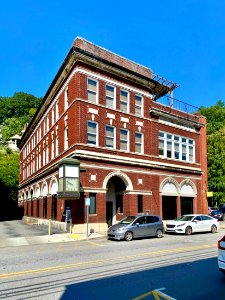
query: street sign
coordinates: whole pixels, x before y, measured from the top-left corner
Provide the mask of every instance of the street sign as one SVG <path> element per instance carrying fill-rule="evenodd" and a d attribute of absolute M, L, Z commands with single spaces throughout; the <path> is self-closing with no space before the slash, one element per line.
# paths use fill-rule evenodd
<path fill-rule="evenodd" d="M 90 198 L 86 198 L 86 206 L 90 206 Z"/>

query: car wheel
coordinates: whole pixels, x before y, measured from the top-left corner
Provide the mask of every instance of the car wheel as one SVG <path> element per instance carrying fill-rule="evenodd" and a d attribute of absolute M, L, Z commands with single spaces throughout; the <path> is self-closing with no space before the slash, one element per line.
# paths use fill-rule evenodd
<path fill-rule="evenodd" d="M 126 241 L 131 241 L 133 238 L 133 233 L 130 231 L 128 231 L 126 232 L 124 237 Z"/>
<path fill-rule="evenodd" d="M 211 230 L 212 233 L 216 233 L 217 231 L 217 227 L 214 225 L 212 225 Z"/>
<path fill-rule="evenodd" d="M 162 238 L 163 236 L 163 231 L 160 229 L 159 228 L 156 232 L 156 237 L 158 238 Z"/>
<path fill-rule="evenodd" d="M 192 229 L 189 225 L 185 230 L 185 234 L 187 235 L 191 235 L 192 233 Z"/>

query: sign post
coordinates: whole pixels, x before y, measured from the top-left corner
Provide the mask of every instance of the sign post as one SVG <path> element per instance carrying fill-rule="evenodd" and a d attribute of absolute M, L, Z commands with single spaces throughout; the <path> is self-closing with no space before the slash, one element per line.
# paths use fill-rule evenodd
<path fill-rule="evenodd" d="M 88 222 L 89 210 L 90 202 L 90 198 L 86 198 L 86 214 L 87 224 L 86 239 L 88 239 Z"/>

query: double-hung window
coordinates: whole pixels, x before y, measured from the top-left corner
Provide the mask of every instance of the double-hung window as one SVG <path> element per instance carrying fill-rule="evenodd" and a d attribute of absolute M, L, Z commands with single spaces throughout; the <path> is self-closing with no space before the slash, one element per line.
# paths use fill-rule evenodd
<path fill-rule="evenodd" d="M 143 114 L 143 97 L 139 95 L 135 95 L 135 114 L 139 116 L 142 116 Z"/>
<path fill-rule="evenodd" d="M 106 85 L 106 106 L 110 108 L 114 109 L 116 108 L 115 93 L 115 87 L 108 85 Z"/>
<path fill-rule="evenodd" d="M 64 91 L 64 99 L 65 111 L 68 107 L 68 87 L 66 87 L 66 89 Z"/>
<path fill-rule="evenodd" d="M 51 148 L 51 159 L 54 159 L 55 153 L 55 148 L 54 135 L 52 135 Z"/>
<path fill-rule="evenodd" d="M 55 121 L 55 109 L 53 106 L 52 111 L 52 127 L 54 125 Z"/>
<path fill-rule="evenodd" d="M 129 150 L 129 131 L 126 129 L 120 129 L 120 150 L 130 151 Z"/>
<path fill-rule="evenodd" d="M 56 104 L 55 113 L 56 111 L 56 120 L 58 120 L 59 116 L 59 101 L 57 101 Z"/>
<path fill-rule="evenodd" d="M 55 152 L 56 158 L 59 154 L 59 138 L 60 137 L 56 136 L 56 141 Z"/>
<path fill-rule="evenodd" d="M 115 148 L 115 127 L 111 126 L 106 126 L 106 147 L 109 148 Z"/>
<path fill-rule="evenodd" d="M 120 110 L 126 113 L 128 113 L 129 99 L 129 93 L 127 91 L 123 90 L 121 90 L 120 93 Z"/>
<path fill-rule="evenodd" d="M 172 159 L 188 162 L 195 162 L 195 143 L 193 139 L 191 139 L 184 137 L 164 132 L 159 132 L 158 138 L 159 156 Z"/>
<path fill-rule="evenodd" d="M 135 135 L 135 152 L 139 153 L 143 153 L 143 134 L 139 132 L 136 132 Z"/>
<path fill-rule="evenodd" d="M 87 82 L 87 86 L 88 100 L 94 103 L 95 103 L 99 102 L 97 100 L 97 89 L 98 85 L 96 80 L 89 78 L 88 78 Z"/>
<path fill-rule="evenodd" d="M 96 145 L 97 147 L 98 141 L 97 137 L 98 129 L 98 125 L 97 123 L 92 121 L 88 121 L 87 124 L 87 144 Z"/>
<path fill-rule="evenodd" d="M 64 149 L 65 151 L 68 147 L 68 127 L 67 125 L 64 129 Z"/>

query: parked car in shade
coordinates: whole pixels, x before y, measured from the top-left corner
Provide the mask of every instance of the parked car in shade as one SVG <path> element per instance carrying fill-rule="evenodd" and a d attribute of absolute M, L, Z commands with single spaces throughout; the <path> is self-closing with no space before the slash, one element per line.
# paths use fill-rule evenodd
<path fill-rule="evenodd" d="M 203 232 L 210 232 L 214 233 L 218 231 L 219 225 L 218 220 L 212 217 L 207 215 L 197 214 L 187 214 L 189 215 L 184 215 L 177 219 L 173 221 L 167 221 L 165 227 L 165 231 L 168 233 L 182 233 L 187 235 L 191 235 L 192 233 Z"/>
<path fill-rule="evenodd" d="M 110 239 L 114 239 L 118 240 L 125 239 L 126 241 L 130 241 L 134 238 L 143 237 L 154 236 L 160 238 L 163 236 L 164 232 L 164 226 L 162 221 L 160 217 L 155 215 L 145 215 L 141 214 L 143 215 L 129 216 L 128 216 L 120 221 L 120 222 L 108 228 L 108 238 Z"/>
<path fill-rule="evenodd" d="M 222 211 L 218 210 L 212 210 L 210 214 L 209 215 L 221 221 L 225 220 L 224 219 L 224 213 Z"/>
<path fill-rule="evenodd" d="M 225 274 L 225 236 L 223 236 L 218 242 L 218 264 L 219 270 L 223 272 L 224 276 Z"/>
<path fill-rule="evenodd" d="M 208 207 L 208 214 L 210 214 L 212 210 L 214 210 L 216 209 L 212 207 Z"/>

